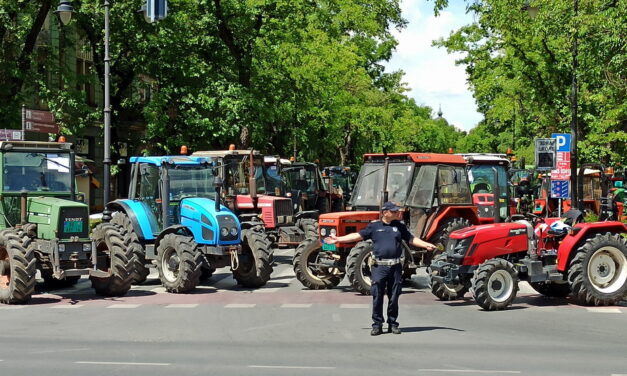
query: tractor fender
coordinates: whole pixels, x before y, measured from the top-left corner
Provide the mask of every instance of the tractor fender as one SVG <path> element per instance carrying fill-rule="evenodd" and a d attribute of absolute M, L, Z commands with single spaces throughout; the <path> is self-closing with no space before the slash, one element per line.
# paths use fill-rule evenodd
<path fill-rule="evenodd" d="M 159 247 L 159 244 L 165 235 L 170 234 L 178 234 L 192 236 L 193 238 L 193 235 L 190 230 L 186 227 L 182 225 L 173 225 L 165 229 L 156 237 L 154 246 L 155 250 Z"/>
<path fill-rule="evenodd" d="M 142 242 L 150 241 L 154 240 L 154 234 L 158 232 L 159 228 L 155 215 L 145 202 L 127 199 L 122 199 L 107 203 L 106 207 L 112 211 L 119 211 L 125 213 L 131 221 L 134 231 Z"/>
<path fill-rule="evenodd" d="M 313 219 L 317 221 L 320 215 L 319 211 L 317 210 L 311 210 L 307 211 L 301 211 L 295 214 L 294 218 L 296 220 L 304 218 L 308 218 Z"/>
<path fill-rule="evenodd" d="M 437 231 L 442 222 L 449 218 L 464 218 L 468 220 L 471 225 L 476 225 L 480 224 L 479 218 L 475 206 L 468 205 L 464 206 L 446 207 L 439 212 L 427 226 L 428 230 L 423 239 L 430 239 Z"/>
<path fill-rule="evenodd" d="M 571 260 L 579 247 L 589 238 L 594 236 L 599 233 L 604 233 L 608 232 L 617 233 L 627 233 L 627 226 L 623 223 L 615 221 L 609 221 L 605 222 L 585 223 L 580 223 L 574 226 L 573 230 L 562 241 L 558 249 L 557 270 L 561 272 L 566 271 Z"/>

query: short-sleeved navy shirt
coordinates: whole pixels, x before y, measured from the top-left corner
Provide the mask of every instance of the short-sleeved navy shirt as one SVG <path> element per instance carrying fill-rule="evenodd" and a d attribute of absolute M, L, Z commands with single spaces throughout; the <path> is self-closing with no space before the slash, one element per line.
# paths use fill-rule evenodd
<path fill-rule="evenodd" d="M 409 232 L 405 224 L 395 219 L 389 224 L 379 221 L 372 222 L 365 228 L 358 232 L 364 240 L 372 240 L 374 247 L 374 254 L 375 258 L 388 259 L 400 258 L 402 254 L 402 248 L 401 241 L 404 240 L 409 243 L 413 239 L 413 235 Z"/>

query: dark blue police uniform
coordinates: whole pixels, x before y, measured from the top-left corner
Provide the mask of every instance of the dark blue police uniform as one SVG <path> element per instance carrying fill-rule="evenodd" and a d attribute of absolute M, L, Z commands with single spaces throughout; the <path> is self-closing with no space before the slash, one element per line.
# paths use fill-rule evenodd
<path fill-rule="evenodd" d="M 392 327 L 398 327 L 398 301 L 402 288 L 402 265 L 400 261 L 403 251 L 401 241 L 411 242 L 413 236 L 408 230 L 404 223 L 395 220 L 387 224 L 382 221 L 376 221 L 371 223 L 359 233 L 364 240 L 372 240 L 374 248 L 373 253 L 375 260 L 381 262 L 371 267 L 371 293 L 373 297 L 373 304 L 372 323 L 373 328 L 381 328 L 384 322 L 383 311 L 383 297 L 387 290 L 388 301 L 387 324 Z"/>

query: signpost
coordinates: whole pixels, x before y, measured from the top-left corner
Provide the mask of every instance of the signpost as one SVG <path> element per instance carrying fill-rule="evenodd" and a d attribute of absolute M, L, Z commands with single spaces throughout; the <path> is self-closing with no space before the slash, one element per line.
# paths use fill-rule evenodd
<path fill-rule="evenodd" d="M 55 121 L 53 113 L 49 111 L 34 110 L 23 107 L 22 110 L 22 132 L 24 136 L 26 131 L 42 133 L 48 133 L 59 134 L 59 128 Z"/>
<path fill-rule="evenodd" d="M 556 164 L 556 139 L 552 138 L 540 138 L 535 140 L 536 149 L 535 154 L 536 170 L 551 170 L 555 168 Z"/>
<path fill-rule="evenodd" d="M 10 141 L 23 140 L 23 133 L 21 130 L 11 129 L 0 129 L 0 140 L 6 141 Z"/>

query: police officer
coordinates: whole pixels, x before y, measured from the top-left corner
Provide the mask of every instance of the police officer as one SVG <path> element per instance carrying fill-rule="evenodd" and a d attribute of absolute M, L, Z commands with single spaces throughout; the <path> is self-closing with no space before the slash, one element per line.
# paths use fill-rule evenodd
<path fill-rule="evenodd" d="M 338 243 L 348 243 L 371 239 L 374 246 L 373 254 L 374 264 L 371 268 L 371 293 L 373 297 L 372 330 L 370 335 L 374 336 L 382 334 L 382 327 L 384 322 L 383 311 L 383 297 L 387 290 L 388 302 L 388 310 L 387 314 L 388 332 L 396 334 L 402 334 L 397 321 L 398 313 L 398 301 L 402 288 L 402 268 L 401 257 L 403 252 L 401 240 L 403 240 L 409 244 L 432 251 L 436 249 L 434 245 L 421 240 L 410 233 L 404 223 L 400 221 L 401 217 L 400 207 L 392 202 L 386 202 L 382 208 L 382 220 L 371 222 L 367 227 L 358 232 L 339 237 L 331 236 L 324 239 L 328 244 Z"/>

